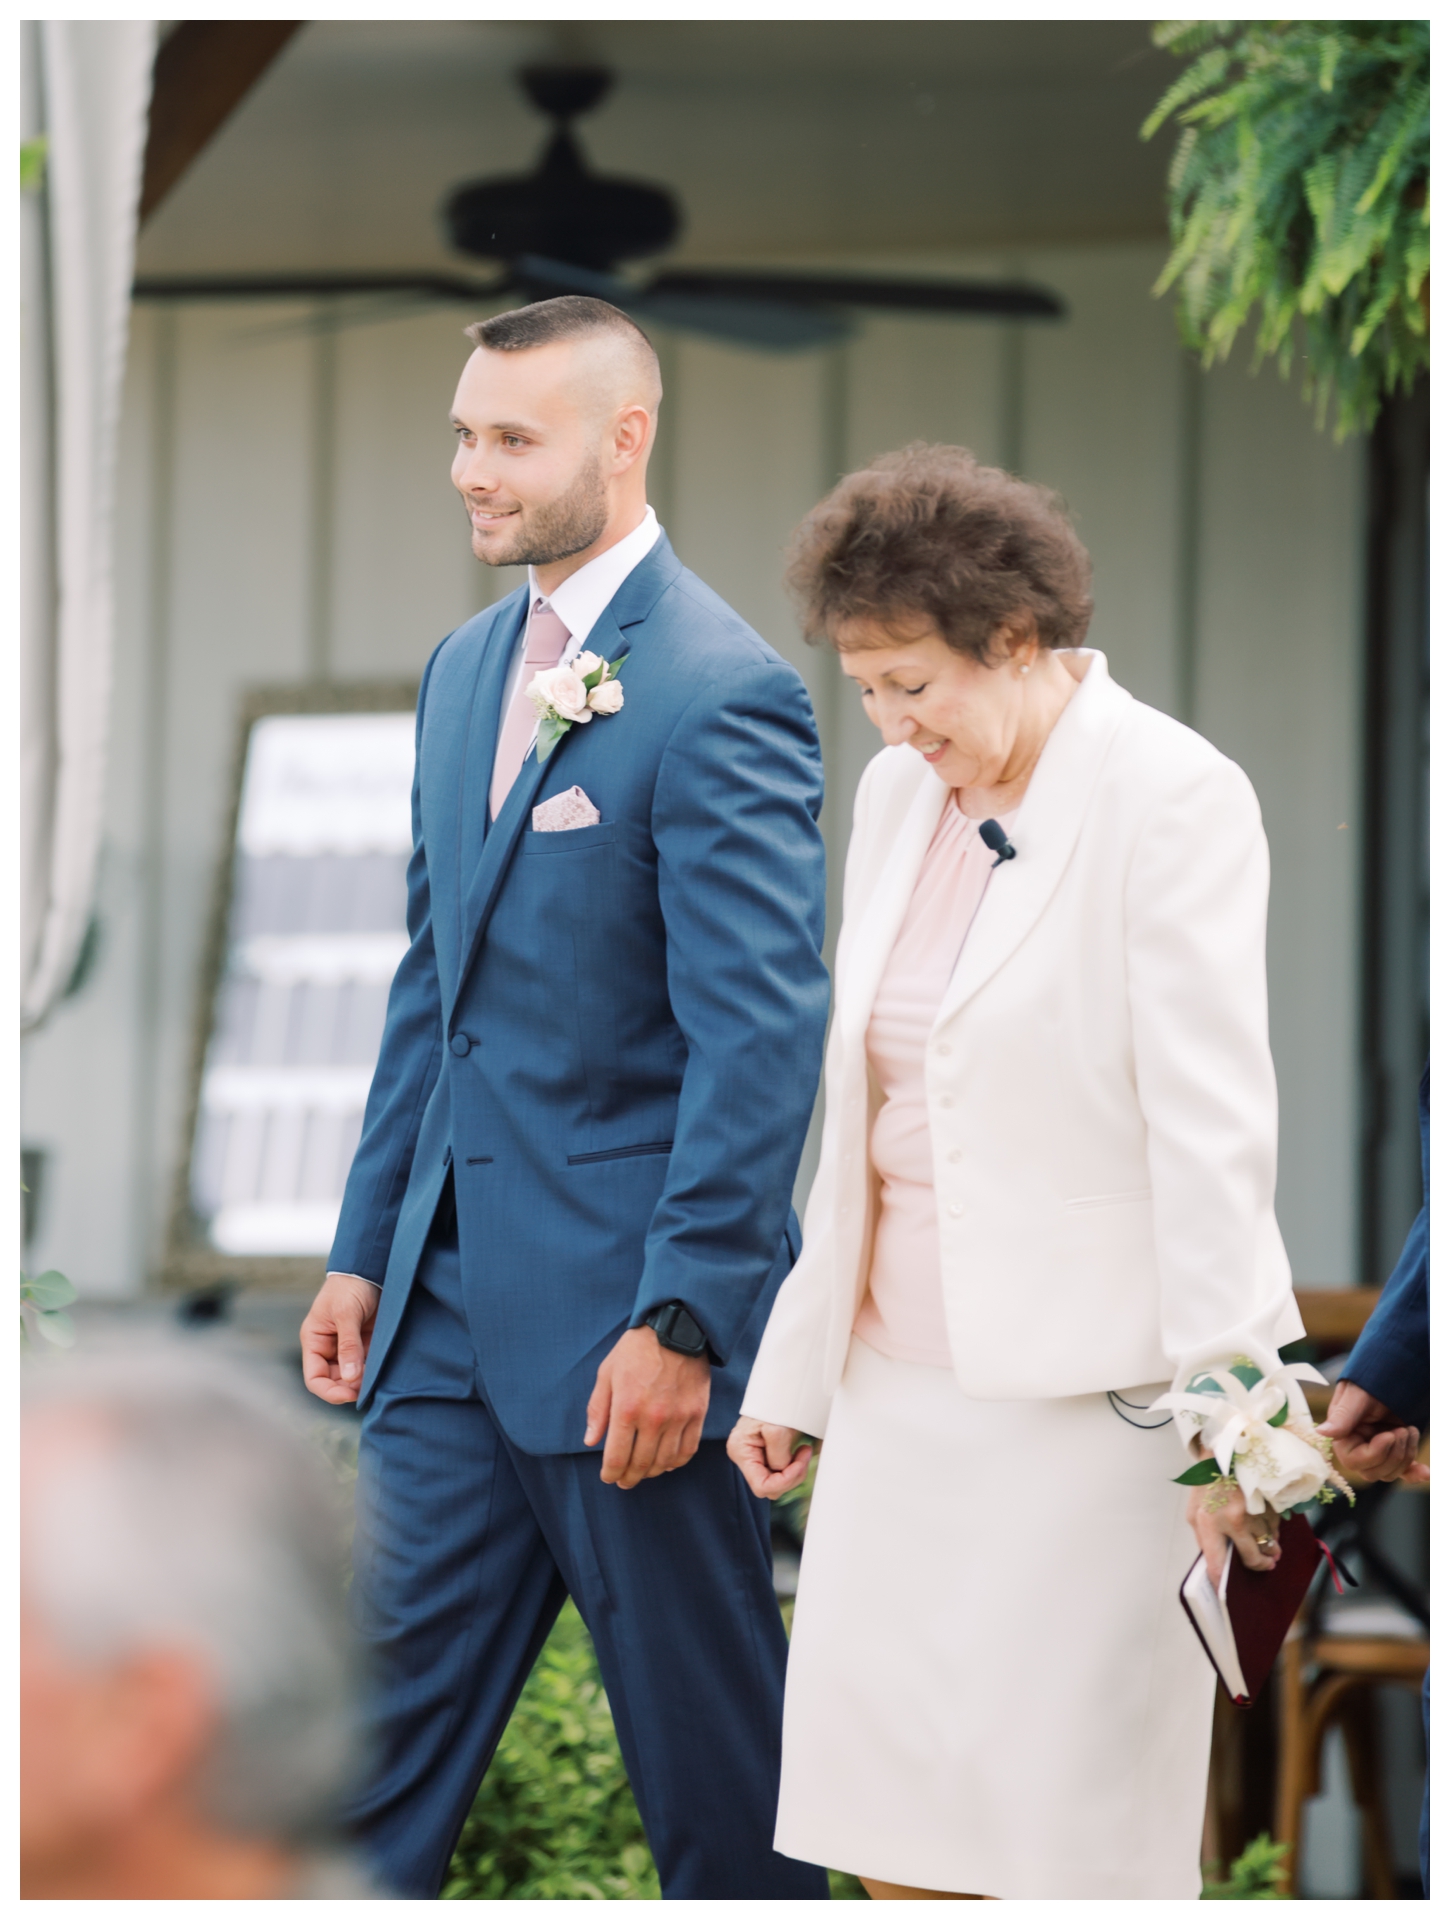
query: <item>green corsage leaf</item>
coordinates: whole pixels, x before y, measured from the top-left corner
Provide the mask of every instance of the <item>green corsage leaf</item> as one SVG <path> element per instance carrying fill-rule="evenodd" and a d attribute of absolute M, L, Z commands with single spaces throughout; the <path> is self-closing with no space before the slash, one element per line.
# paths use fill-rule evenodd
<path fill-rule="evenodd" d="M 1270 1416 L 1267 1424 L 1272 1427 L 1282 1427 L 1290 1416 L 1287 1400 L 1275 1415 Z"/>
<path fill-rule="evenodd" d="M 1174 1484 L 1195 1487 L 1209 1485 L 1221 1477 L 1219 1468 L 1213 1459 L 1198 1461 L 1182 1474 L 1175 1477 Z"/>
<path fill-rule="evenodd" d="M 1247 1388 L 1251 1388 L 1259 1383 L 1263 1378 L 1262 1370 L 1251 1363 L 1245 1361 L 1232 1365 L 1229 1372 Z"/>

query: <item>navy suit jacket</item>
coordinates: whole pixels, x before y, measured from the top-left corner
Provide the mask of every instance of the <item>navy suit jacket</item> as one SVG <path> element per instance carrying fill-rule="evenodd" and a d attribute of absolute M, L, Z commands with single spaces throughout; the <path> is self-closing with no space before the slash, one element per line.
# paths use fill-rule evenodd
<path fill-rule="evenodd" d="M 1407 1424 L 1423 1427 L 1428 1419 L 1430 1399 L 1429 1337 L 1429 1187 L 1430 1071 L 1427 1063 L 1420 1087 L 1420 1114 L 1424 1203 L 1407 1237 L 1400 1258 L 1340 1376 L 1363 1388 Z"/>
<path fill-rule="evenodd" d="M 504 685 L 528 607 L 524 588 L 463 625 L 433 653 L 419 693 L 408 912 L 411 943 L 391 989 L 385 1032 L 328 1267 L 379 1281 L 383 1289 L 360 1399 L 367 1404 L 398 1328 L 450 1163 L 453 1168 L 466 1309 L 485 1391 L 510 1440 L 529 1453 L 581 1452 L 586 1405 L 600 1360 L 654 1306 L 681 1299 L 706 1331 L 716 1364 L 705 1438 L 729 1432 L 774 1294 L 800 1246 L 789 1198 L 816 1091 L 830 989 L 822 959 L 825 856 L 816 823 L 824 789 L 810 698 L 797 673 L 679 561 L 662 535 L 588 635 L 587 648 L 611 660 L 624 654 L 622 711 L 570 729 L 541 765 L 531 753 L 494 823 L 486 808 Z M 578 784 L 602 814 L 595 826 L 549 834 L 531 829 L 532 807 Z"/>

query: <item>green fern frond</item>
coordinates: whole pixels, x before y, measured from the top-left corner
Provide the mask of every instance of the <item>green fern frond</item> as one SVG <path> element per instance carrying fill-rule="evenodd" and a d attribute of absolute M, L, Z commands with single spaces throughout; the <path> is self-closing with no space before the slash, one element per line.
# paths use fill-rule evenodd
<path fill-rule="evenodd" d="M 1409 388 L 1429 360 L 1424 292 L 1429 268 L 1429 27 L 1421 22 L 1158 22 L 1153 43 L 1189 62 L 1142 128 L 1144 139 L 1174 117 L 1180 133 L 1167 176 L 1171 249 L 1154 291 L 1176 290 L 1181 335 L 1209 366 L 1227 357 L 1242 331 L 1253 325 L 1254 365 L 1272 357 L 1286 373 L 1297 361 L 1305 370 L 1306 393 L 1321 420 L 1335 403 L 1338 438 L 1371 425 L 1386 394 Z"/>

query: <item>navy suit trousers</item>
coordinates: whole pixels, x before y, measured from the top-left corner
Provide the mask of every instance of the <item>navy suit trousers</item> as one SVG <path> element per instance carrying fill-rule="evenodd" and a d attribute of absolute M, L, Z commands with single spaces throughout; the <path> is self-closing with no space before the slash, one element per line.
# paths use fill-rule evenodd
<path fill-rule="evenodd" d="M 464 1819 L 529 1672 L 566 1597 L 572 1596 L 593 1638 L 626 1765 L 666 1898 L 829 1898 L 825 1873 L 773 1851 L 786 1644 L 771 1577 L 767 1506 L 752 1497 L 719 1441 L 705 1443 L 687 1466 L 625 1492 L 601 1483 L 599 1454 L 524 1455 L 505 1438 L 480 1385 L 464 1310 L 457 1245 L 444 1208 L 430 1235 L 399 1332 L 362 1425 L 352 1613 L 372 1663 L 369 1722 L 375 1768 L 351 1816 L 356 1836 L 397 1898 L 437 1898 Z"/>

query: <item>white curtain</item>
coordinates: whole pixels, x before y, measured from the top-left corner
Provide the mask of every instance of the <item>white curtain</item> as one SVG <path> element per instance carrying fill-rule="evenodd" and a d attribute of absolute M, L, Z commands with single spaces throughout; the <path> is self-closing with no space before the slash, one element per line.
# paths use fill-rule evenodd
<path fill-rule="evenodd" d="M 48 21 L 22 23 L 22 138 L 46 135 L 45 183 L 22 204 L 22 633 L 21 638 L 22 1026 L 34 1029 L 51 1010 L 72 976 L 91 912 L 102 832 L 111 690 L 115 466 L 140 187 L 156 40 L 155 21 Z"/>

